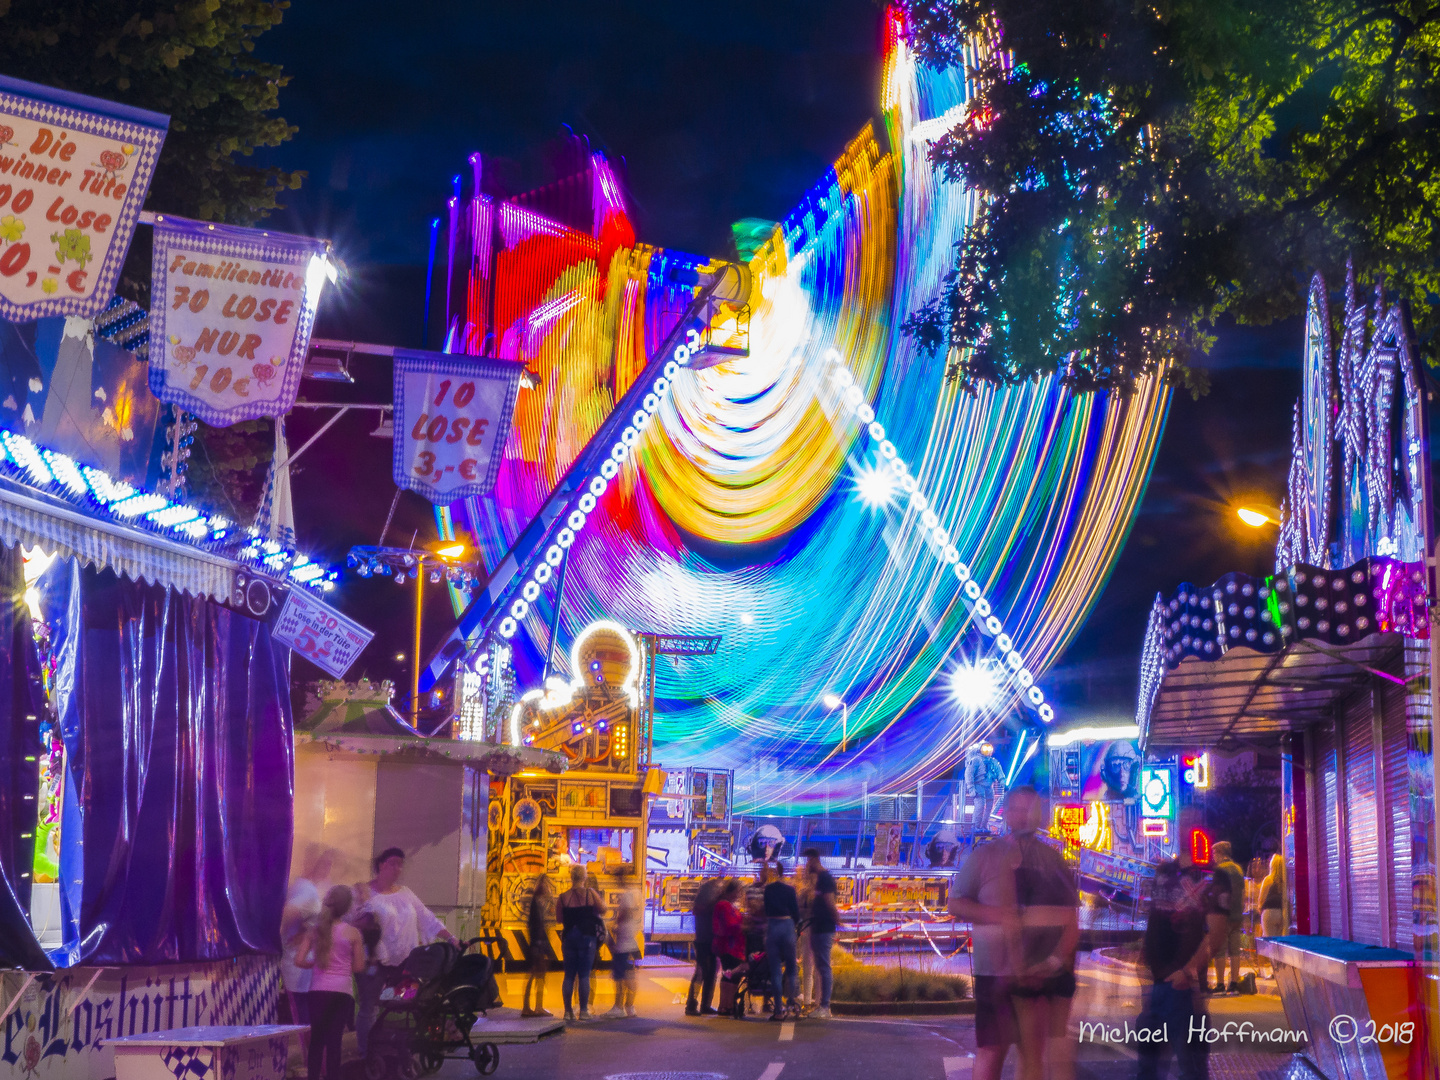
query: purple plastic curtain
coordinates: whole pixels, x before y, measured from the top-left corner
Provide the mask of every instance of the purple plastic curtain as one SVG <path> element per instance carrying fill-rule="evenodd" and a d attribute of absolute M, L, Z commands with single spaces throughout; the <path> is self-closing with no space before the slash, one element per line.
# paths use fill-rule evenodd
<path fill-rule="evenodd" d="M 277 954 L 293 827 L 293 740 L 288 688 L 288 652 L 271 640 L 268 626 L 207 600 L 77 567 L 73 561 L 54 566 L 41 582 L 57 660 L 56 699 L 67 766 L 60 864 L 64 965 L 199 962 L 253 953 Z"/>

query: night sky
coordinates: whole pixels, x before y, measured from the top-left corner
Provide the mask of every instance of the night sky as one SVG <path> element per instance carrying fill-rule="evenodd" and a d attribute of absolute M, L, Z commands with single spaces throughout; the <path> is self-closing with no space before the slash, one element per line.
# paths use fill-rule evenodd
<path fill-rule="evenodd" d="M 350 272 L 344 287 L 323 301 L 317 336 L 420 346 L 429 220 L 442 212 L 452 178 L 475 150 L 485 155 L 488 184 L 516 193 L 547 181 L 542 146 L 566 125 L 619 163 L 634 206 L 637 237 L 648 243 L 710 255 L 730 254 L 730 224 L 741 217 L 781 218 L 878 108 L 881 8 L 870 0 L 818 4 L 764 3 L 430 3 L 420 13 L 372 0 L 340 5 L 295 0 L 282 25 L 259 40 L 258 55 L 282 64 L 293 80 L 281 93 L 281 114 L 301 129 L 293 141 L 257 159 L 310 173 L 273 225 L 331 239 Z M 1198 402 L 1176 396 L 1147 496 L 1114 575 L 1069 651 L 1042 680 L 1063 722 L 1100 717 L 1133 718 L 1140 645 L 1153 596 L 1186 580 L 1204 584 L 1231 570 L 1272 570 L 1275 530 L 1240 526 L 1233 509 L 1242 503 L 1278 506 L 1288 469 L 1292 407 L 1299 392 L 1300 320 L 1258 330 L 1223 327 L 1211 361 L 1213 391 Z M 375 415 L 351 413 L 295 465 L 295 510 L 303 548 L 338 561 L 353 543 L 375 544 L 391 504 L 390 441 L 368 437 Z M 380 632 L 360 665 L 373 676 L 407 680 L 411 594 L 387 581 L 349 578 L 340 603 Z M 355 386 L 305 383 L 301 397 L 310 400 L 389 401 L 389 362 L 357 359 Z M 430 504 L 407 492 L 399 500 L 387 542 L 400 545 L 434 536 Z M 427 645 L 450 626 L 449 605 L 437 587 L 427 606 Z M 292 449 L 317 428 L 323 414 L 299 411 L 288 422 Z"/>

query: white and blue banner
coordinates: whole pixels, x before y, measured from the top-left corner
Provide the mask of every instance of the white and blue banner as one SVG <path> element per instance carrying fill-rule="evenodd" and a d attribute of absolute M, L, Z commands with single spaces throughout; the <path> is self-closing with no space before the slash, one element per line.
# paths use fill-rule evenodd
<path fill-rule="evenodd" d="M 321 291 L 330 272 L 327 241 L 258 229 L 200 222 L 157 213 L 155 220 L 150 321 L 149 389 L 160 400 L 174 404 L 212 426 L 227 426 L 243 420 L 284 415 L 295 402 Z"/>
<path fill-rule="evenodd" d="M 394 369 L 395 420 L 393 467 L 396 486 L 420 493 L 436 505 L 447 505 L 460 498 L 489 494 L 495 485 L 504 445 L 509 433 L 524 363 L 496 359 L 396 349 Z"/>
<path fill-rule="evenodd" d="M 47 316 L 95 317 L 109 304 L 142 208 L 170 119 L 164 115 L 0 76 L 0 317 L 13 322 L 28 322 Z"/>

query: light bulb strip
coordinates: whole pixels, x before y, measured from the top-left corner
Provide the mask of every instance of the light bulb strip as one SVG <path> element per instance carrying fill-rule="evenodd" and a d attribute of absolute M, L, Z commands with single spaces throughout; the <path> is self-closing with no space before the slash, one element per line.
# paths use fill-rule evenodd
<path fill-rule="evenodd" d="M 950 567 L 960 589 L 960 596 L 977 624 L 995 643 L 996 651 L 1004 662 L 998 666 L 1004 678 L 1016 686 L 1018 697 L 1036 711 L 1042 722 L 1048 725 L 1054 721 L 1055 713 L 1025 663 L 1023 655 L 1015 649 L 1002 620 L 995 614 L 983 588 L 965 563 L 919 482 L 880 423 L 838 350 L 831 348 L 824 354 L 831 364 L 830 377 L 842 405 L 859 423 L 864 433 L 876 447 L 880 458 L 893 473 L 902 491 L 908 495 L 910 509 L 915 511 L 916 521 L 941 563 Z"/>

